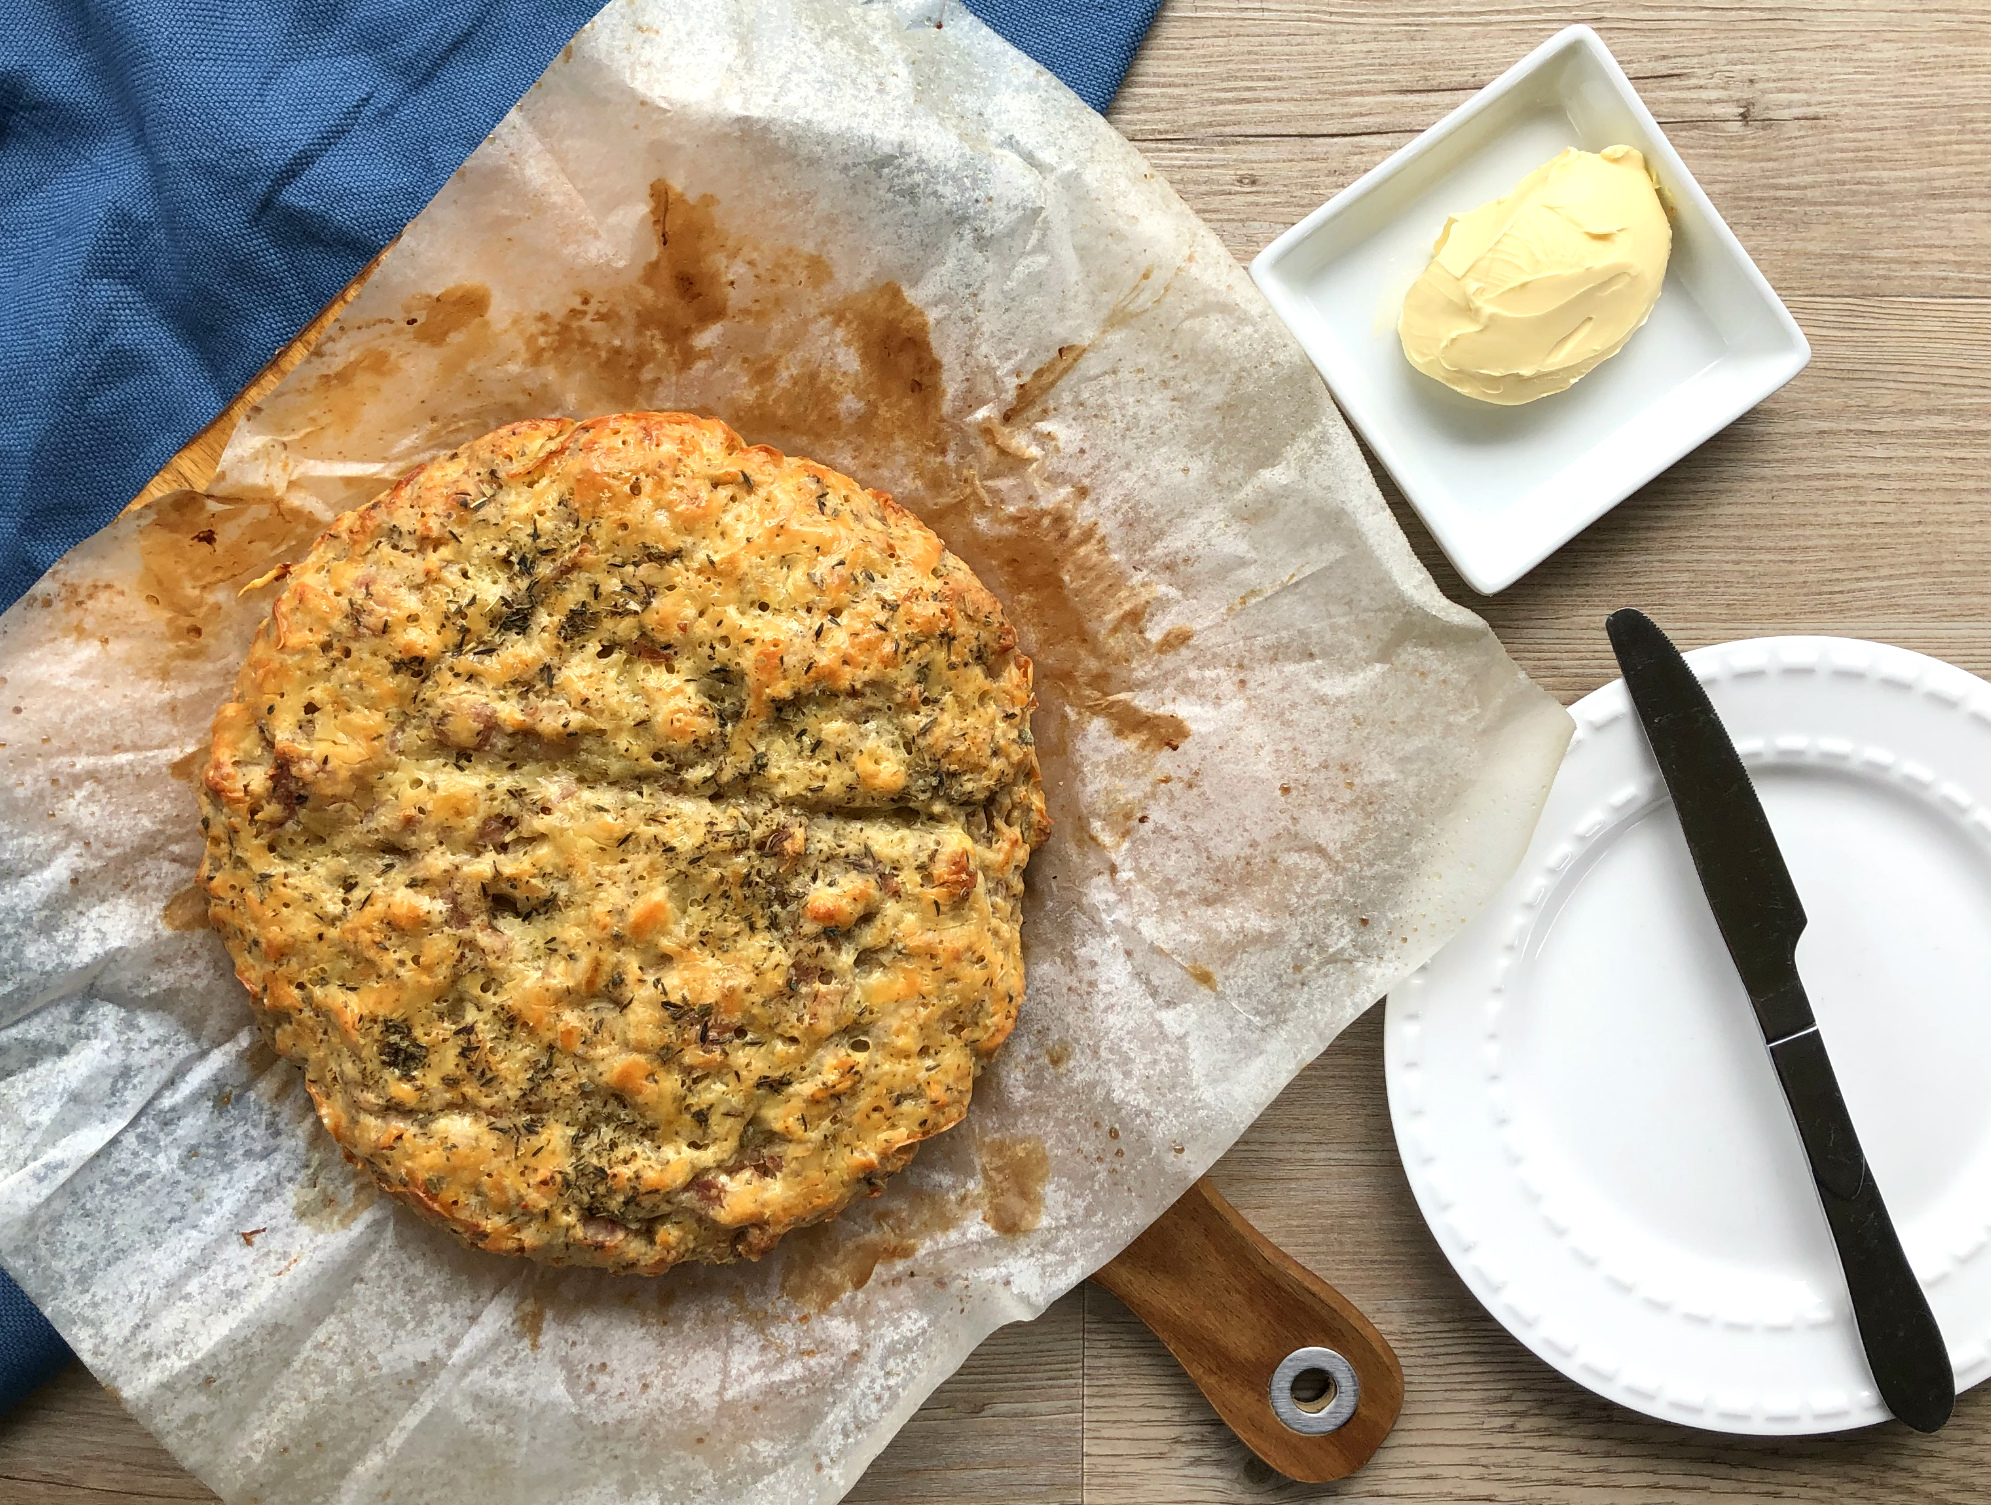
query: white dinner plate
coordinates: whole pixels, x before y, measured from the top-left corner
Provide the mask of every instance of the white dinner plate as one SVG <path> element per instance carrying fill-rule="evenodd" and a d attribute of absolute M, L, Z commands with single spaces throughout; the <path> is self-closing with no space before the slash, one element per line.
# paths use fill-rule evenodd
<path fill-rule="evenodd" d="M 1646 1414 L 1725 1432 L 1796 1434 L 1843 1430 L 1886 1417 L 1864 1361 L 1830 1236 L 1750 1006 L 1708 909 L 1653 759 L 1620 680 L 1573 706 L 1577 730 L 1521 869 L 1469 929 L 1387 1000 L 1386 1067 L 1392 1116 L 1409 1183 L 1439 1244 L 1475 1295 L 1523 1344 L 1580 1385 Z M 1798 964 L 1868 1158 L 1948 1344 L 1960 1391 L 1991 1373 L 1991 684 L 1907 650 L 1843 639 L 1782 636 L 1688 653 L 1752 776 L 1809 916 Z"/>

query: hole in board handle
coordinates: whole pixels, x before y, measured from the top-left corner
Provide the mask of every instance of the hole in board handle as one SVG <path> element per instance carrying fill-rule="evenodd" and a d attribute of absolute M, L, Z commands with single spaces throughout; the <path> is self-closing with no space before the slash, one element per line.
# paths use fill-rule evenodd
<path fill-rule="evenodd" d="M 1337 1389 L 1332 1376 L 1324 1369 L 1310 1368 L 1300 1371 L 1294 1378 L 1290 1387 L 1290 1393 L 1296 1405 L 1308 1414 L 1318 1414 L 1331 1404 Z"/>
<path fill-rule="evenodd" d="M 1289 1430 L 1305 1435 L 1323 1435 L 1339 1429 L 1353 1416 L 1360 1399 L 1360 1381 L 1352 1366 L 1338 1351 L 1323 1347 L 1302 1347 L 1288 1354 L 1275 1369 L 1268 1386 L 1268 1397 L 1275 1415 Z"/>

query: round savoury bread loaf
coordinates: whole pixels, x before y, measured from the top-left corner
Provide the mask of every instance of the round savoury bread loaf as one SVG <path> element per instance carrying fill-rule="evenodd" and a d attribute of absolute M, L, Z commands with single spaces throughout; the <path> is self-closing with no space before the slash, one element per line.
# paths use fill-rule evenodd
<path fill-rule="evenodd" d="M 1019 933 L 1024 865 L 1048 829 L 1031 732 L 1032 672 L 995 598 L 910 512 L 822 466 L 743 443 L 724 423 L 675 413 L 515 423 L 434 461 L 335 524 L 288 574 L 216 724 L 201 791 L 210 913 L 280 1053 L 299 1064 L 326 1129 L 384 1187 L 482 1249 L 635 1272 L 765 1253 L 788 1229 L 828 1217 L 906 1164 L 918 1143 L 961 1120 L 977 1073 L 1010 1033 L 1024 989 Z"/>

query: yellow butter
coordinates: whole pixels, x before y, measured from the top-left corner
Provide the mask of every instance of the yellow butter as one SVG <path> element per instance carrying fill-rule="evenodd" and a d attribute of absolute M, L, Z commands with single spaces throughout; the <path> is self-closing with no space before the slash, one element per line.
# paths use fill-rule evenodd
<path fill-rule="evenodd" d="M 1433 246 L 1432 261 L 1405 297 L 1398 330 L 1406 356 L 1417 369 L 1470 397 L 1501 405 L 1519 405 L 1566 389 L 1620 349 L 1648 317 L 1659 295 L 1671 249 L 1670 225 L 1640 151 L 1620 144 L 1595 154 L 1570 148 L 1524 177 L 1509 194 L 1449 220 Z"/>

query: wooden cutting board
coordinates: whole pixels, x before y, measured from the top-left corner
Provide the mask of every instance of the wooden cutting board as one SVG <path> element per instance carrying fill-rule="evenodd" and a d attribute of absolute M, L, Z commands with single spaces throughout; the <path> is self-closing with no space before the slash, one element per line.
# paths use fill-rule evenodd
<path fill-rule="evenodd" d="M 1315 1483 L 1337 1481 L 1363 1466 L 1386 1438 L 1402 1408 L 1404 1376 L 1396 1355 L 1374 1326 L 1340 1293 L 1279 1248 L 1239 1215 L 1207 1179 L 1200 1180 L 1122 1253 L 1092 1277 L 1145 1322 L 1177 1358 L 1225 1422 L 1262 1461 L 1291 1479 Z M 1334 1397 L 1330 1356 L 1339 1356 L 1352 1370 L 1353 1409 L 1332 1431 L 1309 1432 L 1307 1417 L 1322 1415 Z M 1328 1384 L 1305 1382 L 1327 1372 Z"/>

